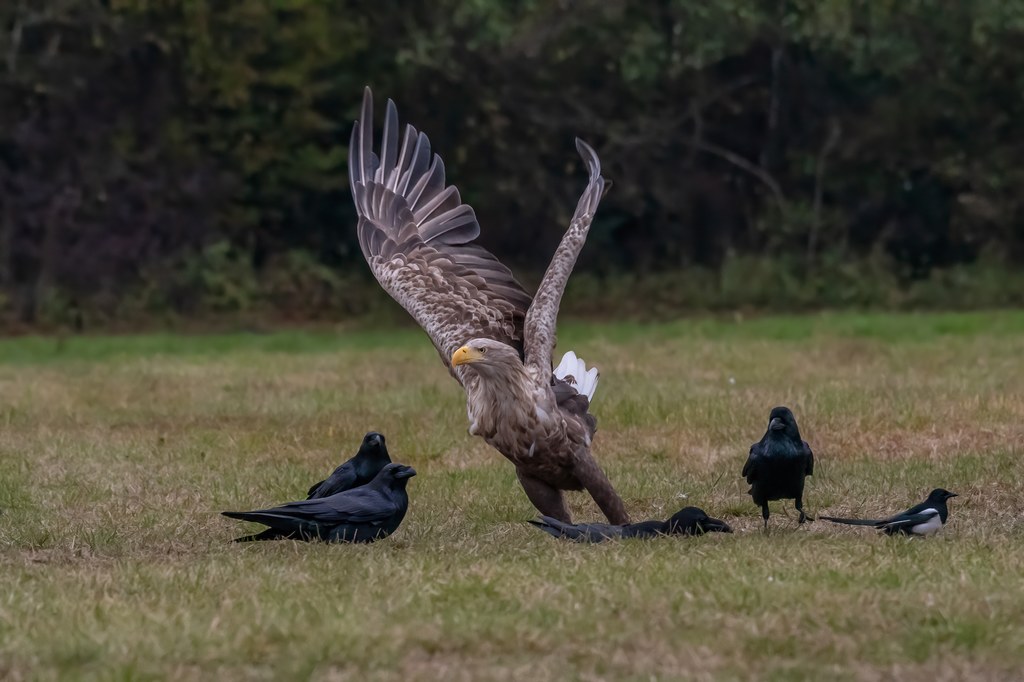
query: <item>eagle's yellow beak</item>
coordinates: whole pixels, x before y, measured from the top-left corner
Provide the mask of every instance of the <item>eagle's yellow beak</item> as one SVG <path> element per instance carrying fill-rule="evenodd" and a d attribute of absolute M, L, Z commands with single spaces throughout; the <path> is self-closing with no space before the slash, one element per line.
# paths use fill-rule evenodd
<path fill-rule="evenodd" d="M 452 355 L 451 363 L 453 367 L 474 362 L 481 359 L 482 355 L 479 351 L 468 346 L 462 346 Z"/>

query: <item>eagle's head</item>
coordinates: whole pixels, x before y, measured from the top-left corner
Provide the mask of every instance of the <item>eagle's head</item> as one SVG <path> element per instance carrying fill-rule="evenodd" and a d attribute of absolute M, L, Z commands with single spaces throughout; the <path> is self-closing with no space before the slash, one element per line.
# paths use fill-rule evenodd
<path fill-rule="evenodd" d="M 454 352 L 450 362 L 453 367 L 467 365 L 485 376 L 497 373 L 507 374 L 509 370 L 522 369 L 523 365 L 517 350 L 507 344 L 491 339 L 481 338 L 471 340 Z"/>

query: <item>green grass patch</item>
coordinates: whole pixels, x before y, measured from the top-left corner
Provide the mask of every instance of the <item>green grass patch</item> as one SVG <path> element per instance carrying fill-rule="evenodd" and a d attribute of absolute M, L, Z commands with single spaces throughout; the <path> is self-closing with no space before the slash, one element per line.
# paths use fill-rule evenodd
<path fill-rule="evenodd" d="M 1024 313 L 850 314 L 684 320 L 657 325 L 566 324 L 558 338 L 603 372 L 594 408 L 600 423 L 594 449 L 636 519 L 662 517 L 693 503 L 735 526 L 731 536 L 583 546 L 556 541 L 524 523 L 534 515 L 507 461 L 467 433 L 464 399 L 422 332 L 411 328 L 234 334 L 6 339 L 0 342 L 0 569 L 6 590 L 0 605 L 0 677 L 43 679 L 522 679 L 921 679 L 1011 679 L 1024 665 L 1024 536 L 1020 501 L 1024 492 Z M 367 547 L 282 542 L 243 546 L 229 541 L 251 527 L 220 517 L 217 512 L 294 500 L 350 453 L 369 428 L 384 431 L 395 459 L 415 465 L 410 514 L 393 538 Z M 760 438 L 771 406 L 790 404 L 818 460 L 806 500 L 810 511 L 870 516 L 901 510 L 938 485 L 956 491 L 950 525 L 928 541 L 878 537 L 872 530 L 815 523 L 798 529 L 793 509 L 775 504 L 768 536 L 739 476 L 750 443 Z M 583 494 L 570 495 L 575 516 L 595 520 L 600 514 Z"/>

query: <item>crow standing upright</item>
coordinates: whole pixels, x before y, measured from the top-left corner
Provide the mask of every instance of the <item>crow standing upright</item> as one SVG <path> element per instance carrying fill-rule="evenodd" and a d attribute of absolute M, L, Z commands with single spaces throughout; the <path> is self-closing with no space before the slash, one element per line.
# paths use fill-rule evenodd
<path fill-rule="evenodd" d="M 392 463 L 385 466 L 371 482 L 363 486 L 322 498 L 292 502 L 275 508 L 245 512 L 221 512 L 225 516 L 264 524 L 271 527 L 256 535 L 239 538 L 235 541 L 266 540 L 284 538 L 307 540 L 318 539 L 330 542 L 369 542 L 386 537 L 398 528 L 406 513 L 408 506 L 407 484 L 409 478 L 417 474 L 413 468 L 402 464 Z"/>
<path fill-rule="evenodd" d="M 925 536 L 936 532 L 946 524 L 948 513 L 947 500 L 958 495 L 941 488 L 933 489 L 925 501 L 908 509 L 900 514 L 884 519 L 877 520 L 861 519 L 853 519 L 819 516 L 820 519 L 842 524 L 872 526 L 883 531 L 888 535 L 904 535 Z"/>
<path fill-rule="evenodd" d="M 749 492 L 755 504 L 761 506 L 765 530 L 770 516 L 768 501 L 794 498 L 796 508 L 799 512 L 799 524 L 810 518 L 803 511 L 802 498 L 806 476 L 813 475 L 814 458 L 810 447 L 801 438 L 794 415 L 788 408 L 779 406 L 771 409 L 768 428 L 761 440 L 751 446 L 742 474 L 751 486 Z"/>
<path fill-rule="evenodd" d="M 701 535 L 708 532 L 732 532 L 731 528 L 723 521 L 709 517 L 703 510 L 695 507 L 685 507 L 666 521 L 653 520 L 623 525 L 614 525 L 594 523 L 569 524 L 548 516 L 543 516 L 537 520 L 531 520 L 530 523 L 555 537 L 570 539 L 579 542 L 599 543 L 611 538 L 651 538 L 663 535 Z"/>
<path fill-rule="evenodd" d="M 353 457 L 336 468 L 328 478 L 315 484 L 309 489 L 307 499 L 324 498 L 369 483 L 391 461 L 383 435 L 376 432 L 370 432 L 365 435 L 358 451 Z"/>

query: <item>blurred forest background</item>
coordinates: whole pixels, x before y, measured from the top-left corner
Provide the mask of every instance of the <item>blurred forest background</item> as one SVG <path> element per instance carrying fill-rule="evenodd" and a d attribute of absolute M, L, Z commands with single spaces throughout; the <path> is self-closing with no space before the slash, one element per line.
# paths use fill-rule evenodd
<path fill-rule="evenodd" d="M 650 0 L 404 1 L 322 0 L 4 0 L 0 5 L 0 316 L 6 329 L 153 323 L 169 319 L 342 319 L 391 310 L 360 259 L 346 174 L 348 136 L 365 85 L 397 102 L 401 118 L 426 132 L 485 229 L 482 241 L 530 284 L 537 282 L 586 182 L 572 143 L 577 134 L 594 145 L 614 186 L 602 205 L 567 301 L 567 309 L 582 315 L 624 311 L 653 315 L 699 310 L 841 307 L 970 307 L 1024 305 L 1024 0 Z"/>

